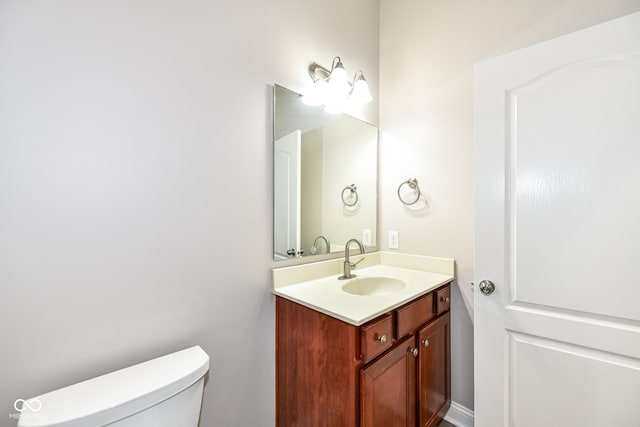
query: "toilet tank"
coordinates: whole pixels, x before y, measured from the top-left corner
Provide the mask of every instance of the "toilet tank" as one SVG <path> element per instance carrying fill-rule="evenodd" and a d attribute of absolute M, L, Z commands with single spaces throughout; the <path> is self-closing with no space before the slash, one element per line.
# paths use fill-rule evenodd
<path fill-rule="evenodd" d="M 121 427 L 197 427 L 201 408 L 204 377 L 209 368 L 209 356 L 198 346 L 190 348 L 94 378 L 26 400 L 21 412 L 18 427 L 43 427 L 47 426 L 74 427 L 106 426 Z"/>

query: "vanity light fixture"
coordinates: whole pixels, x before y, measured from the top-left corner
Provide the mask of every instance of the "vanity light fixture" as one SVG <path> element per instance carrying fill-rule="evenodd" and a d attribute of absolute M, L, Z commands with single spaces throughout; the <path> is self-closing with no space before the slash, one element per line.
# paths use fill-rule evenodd
<path fill-rule="evenodd" d="M 330 70 L 316 63 L 310 64 L 308 70 L 313 84 L 306 92 L 301 101 L 307 105 L 314 106 L 325 105 L 325 111 L 332 114 L 336 114 L 342 112 L 349 103 L 353 104 L 362 105 L 372 101 L 372 97 L 369 90 L 368 84 L 361 70 L 357 70 L 355 74 L 352 83 L 348 81 L 346 71 L 338 55 L 333 60 L 332 65 Z"/>

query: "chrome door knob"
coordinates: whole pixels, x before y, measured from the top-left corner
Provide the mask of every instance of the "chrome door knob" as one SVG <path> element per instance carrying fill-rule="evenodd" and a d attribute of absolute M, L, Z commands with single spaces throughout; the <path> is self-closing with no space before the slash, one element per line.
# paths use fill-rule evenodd
<path fill-rule="evenodd" d="M 426 339 L 422 341 L 422 343 L 424 347 L 428 347 L 429 346 L 429 342 L 428 339 Z"/>
<path fill-rule="evenodd" d="M 419 350 L 416 348 L 414 348 L 411 352 L 415 358 L 416 357 L 417 357 L 419 353 Z"/>
<path fill-rule="evenodd" d="M 382 344 L 384 344 L 387 342 L 387 338 L 386 335 L 383 335 L 378 337 L 378 341 Z"/>
<path fill-rule="evenodd" d="M 479 288 L 482 293 L 482 294 L 487 296 L 492 294 L 493 293 L 495 289 L 495 285 L 489 280 L 482 280 L 479 284 Z"/>

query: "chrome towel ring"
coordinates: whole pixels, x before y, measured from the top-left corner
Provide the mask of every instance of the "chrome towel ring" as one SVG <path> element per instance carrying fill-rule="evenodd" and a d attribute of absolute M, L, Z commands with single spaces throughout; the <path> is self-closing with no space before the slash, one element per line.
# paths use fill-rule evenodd
<path fill-rule="evenodd" d="M 418 202 L 420 198 L 421 194 L 417 179 L 411 178 L 401 183 L 397 191 L 398 197 L 401 202 L 406 205 L 412 205 Z M 409 202 L 405 200 L 401 194 L 401 190 L 404 185 L 406 185 L 417 193 L 415 200 Z"/>
<path fill-rule="evenodd" d="M 357 188 L 355 184 L 350 184 L 352 185 L 347 186 L 342 190 L 341 195 L 342 201 L 344 205 L 348 207 L 352 207 L 356 205 L 358 202 L 359 196 L 358 198 Z M 345 192 L 350 189 L 350 192 L 347 197 L 346 199 L 345 196 Z M 351 202 L 347 201 L 347 199 L 353 199 L 355 194 L 355 200 Z"/>

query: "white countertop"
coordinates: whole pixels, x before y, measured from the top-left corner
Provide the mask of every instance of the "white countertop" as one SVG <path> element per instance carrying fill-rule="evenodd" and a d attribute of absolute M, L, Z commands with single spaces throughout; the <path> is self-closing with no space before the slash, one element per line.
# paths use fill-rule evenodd
<path fill-rule="evenodd" d="M 285 298 L 351 324 L 358 326 L 437 288 L 442 285 L 453 280 L 454 260 L 379 252 L 368 255 L 362 264 L 370 266 L 355 269 L 356 279 L 338 280 L 343 259 L 334 260 L 273 270 L 274 284 L 274 294 Z M 386 277 L 398 279 L 407 284 L 403 289 L 384 295 L 362 296 L 344 292 L 341 288 L 350 282 L 368 277 Z M 296 282 L 292 277 L 303 279 Z M 352 260 L 360 259 L 355 255 Z M 425 271 L 429 269 L 436 271 Z"/>

